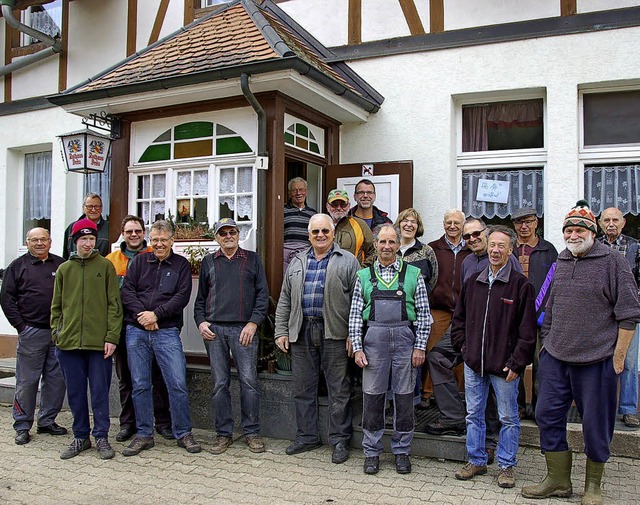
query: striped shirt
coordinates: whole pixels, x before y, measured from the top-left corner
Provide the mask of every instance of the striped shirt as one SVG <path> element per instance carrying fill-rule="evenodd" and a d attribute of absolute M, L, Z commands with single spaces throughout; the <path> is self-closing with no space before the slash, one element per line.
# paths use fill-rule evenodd
<path fill-rule="evenodd" d="M 301 209 L 289 203 L 287 203 L 284 208 L 284 242 L 301 242 L 309 244 L 308 235 L 308 224 L 311 217 L 317 213 L 314 209 L 306 205 Z"/>

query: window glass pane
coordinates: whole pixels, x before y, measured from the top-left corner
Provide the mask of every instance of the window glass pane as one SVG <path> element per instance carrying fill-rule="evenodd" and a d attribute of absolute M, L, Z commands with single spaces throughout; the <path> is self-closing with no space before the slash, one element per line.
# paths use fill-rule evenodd
<path fill-rule="evenodd" d="M 252 191 L 252 177 L 253 171 L 252 167 L 238 167 L 238 193 L 247 193 Z"/>
<path fill-rule="evenodd" d="M 295 141 L 294 142 L 294 137 L 291 133 L 285 132 L 284 139 L 285 139 L 285 143 L 292 145 L 294 145 Z"/>
<path fill-rule="evenodd" d="M 166 174 L 155 174 L 153 177 L 153 197 L 165 197 L 166 179 Z"/>
<path fill-rule="evenodd" d="M 238 221 L 247 221 L 251 220 L 252 212 L 252 206 L 253 200 L 252 196 L 239 196 L 237 199 L 237 208 L 236 212 Z"/>
<path fill-rule="evenodd" d="M 220 170 L 220 187 L 219 192 L 222 194 L 235 193 L 235 168 L 226 168 Z"/>
<path fill-rule="evenodd" d="M 179 199 L 177 202 L 177 209 L 176 213 L 178 222 L 187 223 L 191 214 L 191 202 L 188 198 L 186 199 Z"/>
<path fill-rule="evenodd" d="M 297 138 L 296 139 L 296 146 L 302 149 L 308 150 L 308 140 L 299 137 Z"/>
<path fill-rule="evenodd" d="M 212 156 L 212 140 L 204 140 L 200 141 L 177 143 L 174 146 L 174 158 L 179 159 L 208 156 Z"/>
<path fill-rule="evenodd" d="M 51 207 L 51 152 L 42 152 L 25 155 L 23 199 L 23 236 L 28 230 L 37 226 L 50 229 Z"/>
<path fill-rule="evenodd" d="M 219 219 L 226 218 L 234 218 L 235 200 L 233 196 L 227 197 L 220 197 L 219 202 Z"/>
<path fill-rule="evenodd" d="M 171 139 L 171 129 L 169 129 L 155 139 L 154 142 L 163 142 L 170 141 Z"/>
<path fill-rule="evenodd" d="M 207 207 L 207 199 L 205 198 L 193 199 L 194 207 L 194 218 L 196 221 L 201 223 L 208 222 Z"/>
<path fill-rule="evenodd" d="M 252 228 L 252 225 L 248 224 L 238 224 L 238 226 L 240 234 L 240 241 L 242 241 L 246 239 L 250 232 Z"/>
<path fill-rule="evenodd" d="M 583 94 L 584 110 L 584 145 L 599 145 L 640 143 L 640 91 L 627 91 L 623 92 Z"/>
<path fill-rule="evenodd" d="M 149 211 L 150 205 L 148 202 L 139 202 L 137 208 L 137 215 L 141 217 L 146 224 L 147 224 L 151 223 Z"/>
<path fill-rule="evenodd" d="M 147 198 L 151 197 L 150 196 L 150 182 L 151 176 L 149 175 L 138 176 L 138 186 L 137 199 Z"/>
<path fill-rule="evenodd" d="M 320 150 L 318 144 L 314 142 L 311 142 L 310 145 L 310 150 L 315 153 L 318 154 L 320 154 Z"/>
<path fill-rule="evenodd" d="M 204 170 L 204 171 L 194 171 L 193 195 L 206 195 L 209 193 L 208 188 L 208 171 Z"/>
<path fill-rule="evenodd" d="M 181 196 L 186 195 L 191 195 L 191 172 L 181 172 L 177 174 L 177 195 Z"/>
<path fill-rule="evenodd" d="M 213 123 L 209 122 L 191 122 L 176 126 L 174 129 L 175 140 L 181 140 L 208 137 L 213 137 Z"/>
<path fill-rule="evenodd" d="M 216 141 L 216 154 L 219 155 L 239 153 L 247 152 L 251 152 L 251 150 L 247 143 L 240 137 L 230 137 L 228 138 L 218 138 Z"/>
<path fill-rule="evenodd" d="M 543 99 L 537 99 L 462 106 L 462 113 L 463 128 L 462 137 L 462 148 L 463 152 L 540 148 L 544 147 L 543 110 Z"/>
<path fill-rule="evenodd" d="M 219 135 L 234 135 L 237 133 L 221 124 L 217 124 L 216 129 L 216 134 Z"/>
<path fill-rule="evenodd" d="M 161 219 L 165 219 L 165 202 L 163 201 L 156 201 L 154 202 L 153 203 L 153 221 L 151 222 L 154 222 Z"/>
<path fill-rule="evenodd" d="M 170 158 L 171 147 L 170 144 L 161 144 L 157 145 L 150 145 L 145 151 L 138 162 L 149 162 L 156 161 L 169 160 Z"/>
<path fill-rule="evenodd" d="M 296 133 L 303 136 L 308 137 L 309 132 L 308 128 L 305 125 L 298 123 L 294 126 L 296 126 Z"/>

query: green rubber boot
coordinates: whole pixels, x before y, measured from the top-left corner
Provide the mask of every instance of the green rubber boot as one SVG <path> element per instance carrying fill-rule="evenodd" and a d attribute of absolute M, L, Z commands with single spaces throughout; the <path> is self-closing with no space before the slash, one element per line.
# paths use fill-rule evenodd
<path fill-rule="evenodd" d="M 581 502 L 582 505 L 602 505 L 603 502 L 601 492 L 601 482 L 604 470 L 605 463 L 597 463 L 587 459 L 586 468 L 586 472 L 584 492 Z"/>
<path fill-rule="evenodd" d="M 540 483 L 522 488 L 522 496 L 526 498 L 542 499 L 554 496 L 557 497 L 570 497 L 572 494 L 571 473 L 572 465 L 572 455 L 571 451 L 559 451 L 557 452 L 545 452 L 545 456 L 547 467 L 547 474 L 544 480 Z"/>

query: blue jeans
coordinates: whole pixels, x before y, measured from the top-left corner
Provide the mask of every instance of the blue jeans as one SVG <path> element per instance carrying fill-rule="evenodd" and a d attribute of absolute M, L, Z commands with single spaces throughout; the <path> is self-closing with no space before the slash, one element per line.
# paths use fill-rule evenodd
<path fill-rule="evenodd" d="M 73 416 L 73 429 L 74 438 L 83 439 L 89 439 L 90 429 L 90 422 L 87 392 L 87 382 L 89 385 L 94 425 L 92 433 L 95 438 L 107 438 L 110 426 L 109 407 L 109 392 L 112 374 L 112 358 L 105 359 L 102 351 L 73 350 L 65 351 L 56 347 L 55 354 L 63 373 L 67 387 L 68 402 Z"/>
<path fill-rule="evenodd" d="M 190 432 L 192 427 L 191 423 L 186 378 L 186 363 L 178 328 L 161 329 L 154 331 L 143 330 L 131 325 L 127 325 L 126 332 L 126 341 L 128 356 L 128 362 L 131 373 L 133 389 L 133 401 L 136 418 L 137 436 L 146 438 L 153 437 L 153 425 L 152 366 L 152 360 L 155 356 L 168 390 L 173 432 L 175 438 L 180 439 Z"/>
<path fill-rule="evenodd" d="M 620 397 L 618 411 L 619 414 L 636 414 L 638 409 L 638 362 L 639 338 L 639 331 L 640 325 L 636 325 L 634 336 L 628 349 L 624 364 L 624 369 L 620 376 Z"/>
<path fill-rule="evenodd" d="M 499 418 L 501 425 L 496 455 L 499 467 L 504 468 L 515 466 L 520 434 L 520 426 L 517 401 L 519 378 L 510 382 L 501 377 L 493 375 L 482 376 L 474 371 L 465 364 L 464 368 L 465 380 L 465 394 L 467 409 L 466 423 L 467 431 L 466 444 L 470 462 L 475 465 L 480 466 L 486 465 L 488 459 L 485 447 L 486 426 L 485 421 L 485 412 L 490 383 L 495 391 Z"/>
<path fill-rule="evenodd" d="M 233 420 L 230 389 L 230 367 L 229 352 L 233 355 L 240 385 L 241 421 L 243 432 L 246 436 L 257 436 L 260 430 L 259 415 L 260 394 L 258 390 L 257 371 L 257 362 L 258 336 L 256 335 L 248 346 L 241 345 L 239 338 L 244 325 L 221 325 L 211 324 L 210 327 L 217 337 L 213 340 L 204 340 L 211 367 L 212 390 L 212 398 L 215 416 L 215 424 L 217 435 L 228 437 L 233 436 Z"/>

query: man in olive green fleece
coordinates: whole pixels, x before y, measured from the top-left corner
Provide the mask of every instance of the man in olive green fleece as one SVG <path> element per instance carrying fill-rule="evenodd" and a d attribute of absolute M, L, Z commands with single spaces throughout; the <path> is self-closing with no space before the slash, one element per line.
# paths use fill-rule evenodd
<path fill-rule="evenodd" d="M 78 251 L 72 253 L 70 259 L 61 265 L 57 271 L 51 310 L 51 323 L 53 340 L 56 345 L 55 353 L 61 367 L 67 387 L 68 402 L 74 418 L 73 427 L 74 438 L 69 447 L 60 454 L 61 459 L 68 459 L 91 447 L 89 411 L 87 397 L 87 384 L 89 385 L 94 421 L 93 434 L 101 459 L 112 459 L 115 454 L 108 441 L 109 421 L 109 390 L 112 372 L 112 355 L 119 341 L 122 322 L 122 311 L 119 288 L 119 279 L 111 262 L 103 257 L 94 249 L 98 232 L 95 223 L 85 218 L 73 224 L 72 235 Z"/>

